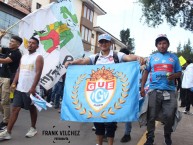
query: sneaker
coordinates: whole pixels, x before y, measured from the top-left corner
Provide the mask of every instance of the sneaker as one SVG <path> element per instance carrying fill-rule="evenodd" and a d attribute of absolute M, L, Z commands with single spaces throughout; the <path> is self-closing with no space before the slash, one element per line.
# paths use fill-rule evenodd
<path fill-rule="evenodd" d="M 168 145 L 172 145 L 171 134 L 167 134 L 169 135 L 164 135 L 165 139 L 165 144 Z"/>
<path fill-rule="evenodd" d="M 8 123 L 1 122 L 0 125 L 0 131 L 4 131 L 7 127 Z"/>
<path fill-rule="evenodd" d="M 92 128 L 92 131 L 96 131 L 96 129 L 94 125 Z"/>
<path fill-rule="evenodd" d="M 154 139 L 153 139 L 149 137 L 148 139 L 147 137 L 146 143 L 145 141 L 144 145 L 153 145 Z"/>
<path fill-rule="evenodd" d="M 54 102 L 50 101 L 49 103 L 52 105 L 54 105 Z"/>
<path fill-rule="evenodd" d="M 35 136 L 37 134 L 37 130 L 35 128 L 31 127 L 30 128 L 26 135 L 25 136 L 29 138 Z"/>
<path fill-rule="evenodd" d="M 188 111 L 184 110 L 183 113 L 189 115 L 190 115 L 192 114 Z"/>
<path fill-rule="evenodd" d="M 120 142 L 125 143 L 123 142 L 127 142 L 131 140 L 131 138 L 130 133 L 129 135 L 125 135 L 121 138 Z"/>
<path fill-rule="evenodd" d="M 0 140 L 10 140 L 11 139 L 11 135 L 6 131 L 8 130 L 4 130 L 4 131 L 0 133 Z"/>

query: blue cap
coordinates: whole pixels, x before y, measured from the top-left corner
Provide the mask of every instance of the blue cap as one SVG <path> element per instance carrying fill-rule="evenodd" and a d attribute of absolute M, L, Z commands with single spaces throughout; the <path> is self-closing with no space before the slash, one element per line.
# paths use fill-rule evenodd
<path fill-rule="evenodd" d="M 99 34 L 98 41 L 98 42 L 103 39 L 106 40 L 111 41 L 111 36 L 108 34 L 101 34 L 100 36 Z"/>

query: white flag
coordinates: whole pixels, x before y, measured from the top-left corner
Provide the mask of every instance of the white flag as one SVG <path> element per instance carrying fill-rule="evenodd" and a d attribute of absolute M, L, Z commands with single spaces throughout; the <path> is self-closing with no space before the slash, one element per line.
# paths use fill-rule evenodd
<path fill-rule="evenodd" d="M 79 30 L 78 22 L 77 17 L 73 9 L 71 0 L 67 0 L 57 3 L 52 3 L 48 5 L 37 10 L 23 18 L 19 25 L 19 33 L 20 37 L 22 37 L 24 41 L 20 49 L 23 53 L 27 53 L 27 43 L 32 35 L 39 39 L 40 43 L 38 51 L 43 55 L 44 59 L 44 66 L 41 78 L 40 83 L 44 88 L 49 89 L 56 83 L 57 83 L 60 78 L 66 71 L 65 67 L 63 65 L 65 61 L 74 59 L 82 57 L 84 52 L 82 41 Z"/>

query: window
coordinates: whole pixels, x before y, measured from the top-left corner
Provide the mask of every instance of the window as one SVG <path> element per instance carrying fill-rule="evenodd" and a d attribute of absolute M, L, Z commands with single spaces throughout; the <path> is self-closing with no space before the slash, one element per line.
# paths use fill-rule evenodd
<path fill-rule="evenodd" d="M 14 24 L 19 21 L 19 19 L 11 15 L 4 12 L 0 11 L 0 28 L 5 30 Z M 17 25 L 13 27 L 8 31 L 11 33 L 15 35 L 19 35 L 18 34 L 19 25 Z"/>
<path fill-rule="evenodd" d="M 86 6 L 84 4 L 84 12 L 83 17 L 87 19 L 91 22 L 93 22 L 93 20 L 94 12 Z"/>
<path fill-rule="evenodd" d="M 83 17 L 87 18 L 86 17 L 87 13 L 87 8 L 88 7 L 84 6 L 84 13 Z"/>
<path fill-rule="evenodd" d="M 93 22 L 93 18 L 94 12 L 92 10 L 90 13 L 90 21 Z"/>
<path fill-rule="evenodd" d="M 87 12 L 87 17 L 86 17 L 89 21 L 90 19 L 90 9 L 88 9 Z"/>
<path fill-rule="evenodd" d="M 87 40 L 88 36 L 88 30 L 89 29 L 85 28 L 85 33 L 84 40 L 88 41 Z"/>
<path fill-rule="evenodd" d="M 82 38 L 84 38 L 85 32 L 85 27 L 83 25 L 81 29 Z"/>
<path fill-rule="evenodd" d="M 81 27 L 81 32 L 82 36 L 81 34 L 83 40 L 87 41 L 87 42 L 91 43 L 92 31 L 84 26 Z"/>
<path fill-rule="evenodd" d="M 41 8 L 41 4 L 37 3 L 36 4 L 36 9 L 37 9 Z"/>
<path fill-rule="evenodd" d="M 91 38 L 92 32 L 90 29 L 88 32 L 88 42 L 91 42 Z"/>

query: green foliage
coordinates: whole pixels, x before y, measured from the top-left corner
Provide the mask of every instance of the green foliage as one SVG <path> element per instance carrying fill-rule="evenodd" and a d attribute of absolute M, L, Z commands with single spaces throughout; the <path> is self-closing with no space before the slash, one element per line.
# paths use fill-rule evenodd
<path fill-rule="evenodd" d="M 121 42 L 125 44 L 126 46 L 127 44 L 127 49 L 129 49 L 131 53 L 132 51 L 133 53 L 135 45 L 134 44 L 134 38 L 130 38 L 130 30 L 128 28 L 125 30 L 121 30 L 120 32 L 120 36 Z"/>
<path fill-rule="evenodd" d="M 151 55 L 152 54 L 159 52 L 158 50 L 152 50 L 152 51 Z"/>
<path fill-rule="evenodd" d="M 147 25 L 153 27 L 157 26 L 163 23 L 164 21 L 164 20 L 172 26 L 176 26 L 178 24 L 183 28 L 187 30 L 193 31 L 193 0 L 140 0 L 138 1 L 142 4 L 142 8 L 143 14 L 142 18 L 145 18 L 145 20 L 144 20 Z"/>
<path fill-rule="evenodd" d="M 193 46 L 192 48 L 191 43 L 189 39 L 187 43 L 187 44 L 184 45 L 182 49 L 180 44 L 178 47 L 180 48 L 178 48 L 179 50 L 177 53 L 178 58 L 179 56 L 183 56 L 186 60 L 188 59 L 192 59 L 193 57 Z"/>

